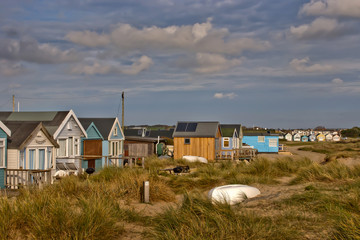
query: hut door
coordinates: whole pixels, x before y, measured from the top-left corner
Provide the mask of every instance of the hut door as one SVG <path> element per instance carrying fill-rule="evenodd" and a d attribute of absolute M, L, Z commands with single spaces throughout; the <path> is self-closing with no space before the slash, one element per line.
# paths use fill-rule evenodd
<path fill-rule="evenodd" d="M 84 152 L 85 160 L 89 161 L 88 162 L 88 168 L 94 168 L 95 170 L 95 159 L 101 159 L 102 155 L 102 141 L 101 139 L 99 140 L 84 140 Z M 90 157 L 85 157 L 88 156 Z"/>
<path fill-rule="evenodd" d="M 92 159 L 88 160 L 88 168 L 94 168 L 95 170 L 95 159 Z"/>

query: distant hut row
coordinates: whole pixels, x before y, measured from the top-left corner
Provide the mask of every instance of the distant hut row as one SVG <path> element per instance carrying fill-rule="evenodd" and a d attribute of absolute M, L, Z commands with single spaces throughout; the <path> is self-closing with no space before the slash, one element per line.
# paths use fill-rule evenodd
<path fill-rule="evenodd" d="M 290 134 L 292 133 L 288 133 L 284 135 L 284 139 L 288 141 L 303 142 L 316 142 L 332 141 L 337 142 L 341 140 L 341 138 L 338 134 L 334 134 L 334 135 L 330 133 L 326 134 L 318 133 L 320 134 L 301 135 L 300 133 Z"/>

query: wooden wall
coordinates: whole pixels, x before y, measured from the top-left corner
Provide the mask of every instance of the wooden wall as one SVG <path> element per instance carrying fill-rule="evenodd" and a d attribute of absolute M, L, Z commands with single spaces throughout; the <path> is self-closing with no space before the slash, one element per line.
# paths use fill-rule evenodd
<path fill-rule="evenodd" d="M 137 143 L 125 141 L 125 145 L 124 148 L 125 152 L 125 156 L 138 157 L 143 157 L 150 156 L 154 154 L 154 144 L 152 143 L 143 143 L 135 142 Z"/>
<path fill-rule="evenodd" d="M 215 138 L 190 138 L 190 144 L 184 144 L 184 139 L 186 138 L 180 137 L 176 138 L 174 138 L 174 159 L 181 159 L 184 155 L 199 156 L 204 157 L 209 160 L 215 160 Z"/>

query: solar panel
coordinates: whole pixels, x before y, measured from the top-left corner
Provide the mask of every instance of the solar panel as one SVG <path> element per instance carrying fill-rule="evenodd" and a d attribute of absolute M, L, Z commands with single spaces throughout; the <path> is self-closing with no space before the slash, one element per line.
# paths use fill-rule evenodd
<path fill-rule="evenodd" d="M 185 132 L 186 131 L 187 123 L 183 122 L 179 123 L 178 124 L 176 130 L 178 132 Z"/>
<path fill-rule="evenodd" d="M 197 123 L 188 123 L 187 125 L 186 132 L 195 132 L 197 127 Z"/>

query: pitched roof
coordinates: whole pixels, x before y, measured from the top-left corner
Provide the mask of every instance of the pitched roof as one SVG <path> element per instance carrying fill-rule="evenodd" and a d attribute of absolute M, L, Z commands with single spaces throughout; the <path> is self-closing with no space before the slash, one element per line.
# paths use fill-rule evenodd
<path fill-rule="evenodd" d="M 103 138 L 107 139 L 108 135 L 109 135 L 116 118 L 78 118 L 86 131 L 88 127 L 89 127 L 91 123 L 94 123 L 97 129 L 103 137 Z"/>
<path fill-rule="evenodd" d="M 41 122 L 46 128 L 49 133 L 56 138 L 59 133 L 61 129 L 61 125 L 66 123 L 65 119 L 72 117 L 77 121 L 78 120 L 73 111 L 71 110 L 69 111 L 59 111 L 37 112 L 0 112 L 0 121 L 15 122 L 20 122 L 37 123 Z M 86 132 L 83 128 L 81 124 L 77 122 L 81 130 L 86 137 Z"/>
<path fill-rule="evenodd" d="M 21 146 L 27 142 L 27 140 L 31 139 L 34 134 L 37 134 L 38 131 L 42 130 L 47 137 L 52 143 L 54 146 L 58 147 L 58 145 L 46 129 L 44 125 L 40 122 L 29 122 L 23 121 L 25 122 L 15 121 L 11 121 L 9 122 L 5 122 L 6 126 L 11 130 L 12 134 L 8 142 L 8 148 L 11 149 L 16 149 L 21 148 Z"/>
<path fill-rule="evenodd" d="M 213 137 L 215 138 L 217 134 L 219 126 L 219 122 L 178 122 L 175 128 L 175 130 L 173 134 L 173 137 Z"/>
<path fill-rule="evenodd" d="M 70 111 L 52 111 L 48 112 L 0 112 L 0 120 L 4 122 L 24 122 L 36 124 L 39 124 L 39 122 L 42 122 L 43 124 L 47 129 L 50 134 L 53 135 Z"/>
<path fill-rule="evenodd" d="M 240 132 L 241 124 L 221 124 L 220 126 L 222 134 L 222 137 L 233 137 L 234 132 L 235 128 L 237 133 L 239 136 Z"/>

